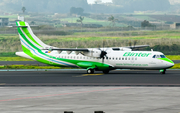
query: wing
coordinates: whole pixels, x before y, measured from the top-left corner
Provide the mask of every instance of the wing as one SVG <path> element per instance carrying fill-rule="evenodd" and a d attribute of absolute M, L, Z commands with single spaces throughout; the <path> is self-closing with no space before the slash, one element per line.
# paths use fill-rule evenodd
<path fill-rule="evenodd" d="M 128 46 L 123 48 L 131 48 L 129 49 L 134 48 L 140 48 L 149 47 L 149 45 L 138 45 L 134 46 Z"/>
<path fill-rule="evenodd" d="M 77 51 L 82 52 L 80 51 L 85 52 L 89 52 L 89 49 L 81 48 L 52 48 L 48 49 L 44 49 L 46 50 L 50 50 L 50 51 L 54 50 L 61 51 Z"/>

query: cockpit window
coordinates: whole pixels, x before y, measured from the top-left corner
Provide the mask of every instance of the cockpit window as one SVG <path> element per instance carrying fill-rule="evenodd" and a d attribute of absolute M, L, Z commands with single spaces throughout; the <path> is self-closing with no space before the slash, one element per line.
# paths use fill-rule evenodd
<path fill-rule="evenodd" d="M 165 55 L 161 55 L 160 54 L 161 58 L 166 58 L 166 56 Z"/>
<path fill-rule="evenodd" d="M 151 58 L 166 58 L 165 55 L 155 55 Z"/>
<path fill-rule="evenodd" d="M 156 58 L 161 58 L 160 55 L 156 55 Z"/>

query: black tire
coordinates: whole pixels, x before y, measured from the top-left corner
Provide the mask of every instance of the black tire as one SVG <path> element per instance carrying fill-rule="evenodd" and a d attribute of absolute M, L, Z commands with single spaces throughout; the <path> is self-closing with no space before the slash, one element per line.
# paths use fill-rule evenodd
<path fill-rule="evenodd" d="M 165 69 L 164 71 L 159 73 L 164 74 L 166 73 L 166 70 Z"/>
<path fill-rule="evenodd" d="M 109 72 L 109 70 L 104 70 L 103 72 L 104 74 L 108 74 Z"/>
<path fill-rule="evenodd" d="M 94 73 L 94 69 L 88 69 L 87 72 L 87 74 L 93 74 Z"/>

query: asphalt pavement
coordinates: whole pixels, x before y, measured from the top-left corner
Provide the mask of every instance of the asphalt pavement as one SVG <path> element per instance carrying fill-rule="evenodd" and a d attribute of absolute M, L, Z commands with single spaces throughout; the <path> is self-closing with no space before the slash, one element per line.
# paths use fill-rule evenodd
<path fill-rule="evenodd" d="M 104 74 L 100 72 L 96 72 L 95 74 L 86 74 L 86 70 L 63 70 L 59 69 L 61 70 L 51 71 L 47 70 L 41 71 L 27 71 L 29 70 L 23 71 L 13 71 L 9 70 L 0 72 L 0 85 L 3 86 L 180 86 L 180 70 L 168 70 L 167 69 L 166 74 L 160 74 L 158 70 L 151 70 L 153 71 L 145 70 L 120 70 L 112 71 L 108 74 Z"/>

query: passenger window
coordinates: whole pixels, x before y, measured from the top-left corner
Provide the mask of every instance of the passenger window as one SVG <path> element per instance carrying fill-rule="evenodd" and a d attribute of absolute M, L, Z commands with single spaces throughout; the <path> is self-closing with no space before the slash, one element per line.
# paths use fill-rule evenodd
<path fill-rule="evenodd" d="M 137 58 L 134 59 L 137 60 Z"/>
<path fill-rule="evenodd" d="M 118 58 L 115 59 L 118 60 Z"/>
<path fill-rule="evenodd" d="M 121 58 L 118 59 L 121 60 Z"/>
<path fill-rule="evenodd" d="M 124 60 L 124 58 L 121 59 Z"/>
<path fill-rule="evenodd" d="M 127 58 L 124 59 L 127 60 Z"/>
<path fill-rule="evenodd" d="M 105 58 L 108 60 L 108 57 Z"/>
<path fill-rule="evenodd" d="M 108 59 L 111 60 L 111 57 Z"/>
<path fill-rule="evenodd" d="M 131 58 L 127 59 L 130 60 L 130 59 Z"/>
<path fill-rule="evenodd" d="M 131 59 L 134 60 L 134 58 Z"/>

